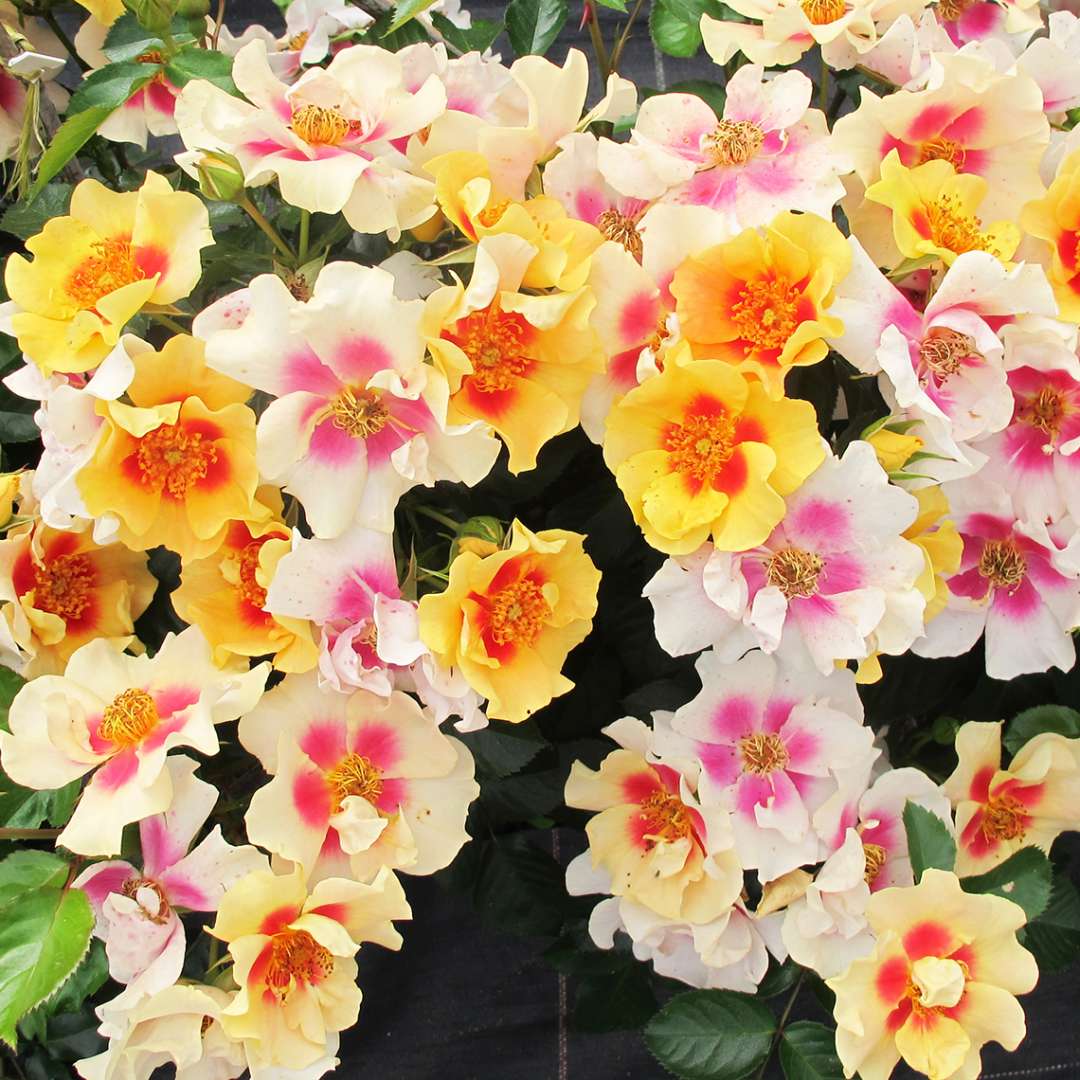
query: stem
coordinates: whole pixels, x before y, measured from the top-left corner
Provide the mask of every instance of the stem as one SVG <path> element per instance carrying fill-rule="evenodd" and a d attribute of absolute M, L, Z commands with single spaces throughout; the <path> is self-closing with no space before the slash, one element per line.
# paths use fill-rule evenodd
<path fill-rule="evenodd" d="M 309 246 L 311 214 L 306 210 L 301 210 L 299 230 L 298 253 L 298 263 L 303 264 L 306 260 Z"/>
<path fill-rule="evenodd" d="M 794 986 L 779 1020 L 770 1048 L 769 1052 L 755 1076 L 754 1080 L 762 1080 L 769 1062 L 776 1052 L 786 1024 L 796 1000 L 802 988 L 807 972 L 803 968 Z"/>
<path fill-rule="evenodd" d="M 86 72 L 90 69 L 89 65 L 79 56 L 73 41 L 68 36 L 51 10 L 47 8 L 40 15 L 61 43 L 82 72 Z"/>
<path fill-rule="evenodd" d="M 440 512 L 425 506 L 420 505 L 416 507 L 417 512 L 421 513 L 430 518 L 451 529 L 456 533 L 459 528 L 461 523 Z"/>
<path fill-rule="evenodd" d="M 246 193 L 238 204 L 271 241 L 280 254 L 291 261 L 295 261 L 295 254 L 292 250 L 252 201 Z"/>
<path fill-rule="evenodd" d="M 13 828 L 5 827 L 0 829 L 0 840 L 35 840 L 54 839 L 60 835 L 62 829 L 24 828 Z"/>
<path fill-rule="evenodd" d="M 822 112 L 828 115 L 829 103 L 830 68 L 822 52 L 820 64 L 819 107 Z"/>
<path fill-rule="evenodd" d="M 210 45 L 211 49 L 217 49 L 219 37 L 224 21 L 226 0 L 218 0 L 217 12 L 215 17 L 214 28 L 210 40 Z"/>
<path fill-rule="evenodd" d="M 449 583 L 449 576 L 444 573 L 418 567 L 417 573 L 419 578 L 433 578 L 445 583 Z"/>
<path fill-rule="evenodd" d="M 619 37 L 612 52 L 610 60 L 610 73 L 616 73 L 620 64 L 623 52 L 629 39 L 633 25 L 643 6 L 644 0 L 638 0 L 630 13 L 628 20 Z"/>
<path fill-rule="evenodd" d="M 588 27 L 593 48 L 601 73 L 601 80 L 605 84 L 612 70 L 611 63 L 603 38 L 599 22 L 596 4 L 590 1 L 588 7 Z"/>
<path fill-rule="evenodd" d="M 188 330 L 183 326 L 167 315 L 158 313 L 150 313 L 150 317 L 176 334 L 187 334 Z"/>
<path fill-rule="evenodd" d="M 864 76 L 890 91 L 894 91 L 898 89 L 898 85 L 891 80 L 867 67 L 863 65 L 859 64 L 854 69 Z"/>

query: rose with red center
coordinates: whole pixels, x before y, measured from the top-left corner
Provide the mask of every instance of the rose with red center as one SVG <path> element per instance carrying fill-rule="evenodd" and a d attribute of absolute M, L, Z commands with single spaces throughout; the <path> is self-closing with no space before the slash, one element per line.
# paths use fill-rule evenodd
<path fill-rule="evenodd" d="M 610 412 L 604 443 L 604 457 L 649 544 L 671 554 L 688 554 L 710 537 L 724 550 L 744 550 L 762 542 L 784 513 L 784 500 L 822 460 L 825 451 L 817 431 L 813 407 L 805 402 L 770 399 L 760 384 L 749 380 L 719 359 L 666 364 L 664 371 L 631 390 Z"/>
<path fill-rule="evenodd" d="M 778 661 L 759 652 L 750 652 L 736 663 L 726 664 L 713 652 L 704 652 L 695 666 L 702 683 L 701 693 L 674 713 L 670 727 L 692 742 L 702 767 L 697 793 L 703 806 L 717 806 L 731 813 L 736 850 L 743 867 L 756 869 L 762 882 L 774 879 L 797 867 L 823 858 L 834 847 L 819 816 L 824 806 L 837 795 L 842 775 L 868 771 L 876 755 L 872 732 L 862 724 L 862 712 L 851 673 L 842 670 L 826 676 Z"/>
<path fill-rule="evenodd" d="M 428 297 L 423 328 L 435 363 L 446 375 L 451 389 L 449 416 L 456 422 L 489 423 L 508 445 L 510 471 L 516 473 L 535 467 L 538 452 L 548 440 L 577 426 L 582 396 L 591 377 L 602 370 L 603 360 L 598 338 L 588 323 L 596 299 L 587 288 L 532 295 L 520 291 L 527 268 L 539 250 L 518 236 L 507 234 L 485 237 L 478 246 L 473 275 L 467 288 L 458 285 L 441 288 Z"/>
<path fill-rule="evenodd" d="M 249 838 L 269 851 L 304 867 L 312 881 L 334 876 L 368 880 L 384 865 L 412 874 L 429 874 L 448 865 L 468 838 L 464 827 L 469 805 L 479 793 L 471 755 L 461 742 L 440 732 L 431 719 L 413 700 L 397 690 L 384 698 L 362 691 L 346 694 L 320 686 L 315 674 L 287 678 L 241 721 L 239 735 L 244 748 L 258 757 L 273 780 L 254 794 L 245 819 Z"/>
<path fill-rule="evenodd" d="M 774 398 L 782 397 L 785 376 L 791 367 L 815 364 L 828 354 L 825 338 L 843 334 L 843 323 L 829 312 L 835 289 L 850 269 L 851 255 L 847 242 L 833 223 L 813 214 L 794 214 L 785 210 L 760 230 L 748 229 L 728 241 L 687 259 L 675 273 L 671 286 L 680 328 L 697 355 L 719 358 L 762 379 Z"/>
<path fill-rule="evenodd" d="M 361 998 L 354 955 L 361 943 L 371 942 L 399 950 L 402 938 L 391 922 L 412 917 L 400 883 L 390 870 L 383 866 L 367 885 L 335 877 L 321 881 L 309 890 L 299 867 L 290 875 L 276 875 L 267 871 L 251 873 L 231 886 L 220 901 L 215 922 L 207 931 L 226 944 L 239 990 L 219 1018 L 229 1038 L 242 1042 L 249 1062 L 265 1061 L 279 1068 L 304 1070 L 326 1056 L 327 1036 L 356 1024 Z"/>
<path fill-rule="evenodd" d="M 533 533 L 515 520 L 505 548 L 483 557 L 469 551 L 461 551 L 450 565 L 449 584 L 443 593 L 426 595 L 420 599 L 420 637 L 441 666 L 457 668 L 475 691 L 489 700 L 488 717 L 518 722 L 574 686 L 559 671 L 568 653 L 588 635 L 596 609 L 600 575 L 583 547 L 584 536 L 558 529 Z"/>
<path fill-rule="evenodd" d="M 982 873 L 999 864 L 1022 847 L 1034 845 L 1048 852 L 1057 835 L 1076 826 L 1076 809 L 1080 804 L 1080 740 L 1053 733 L 1041 733 L 1022 745 L 1006 768 L 1002 763 L 1001 723 L 966 723 L 956 734 L 957 768 L 943 786 L 955 806 L 958 841 L 957 870 L 964 876 Z"/>
<path fill-rule="evenodd" d="M 95 640 L 74 652 L 62 675 L 44 675 L 25 684 L 10 705 L 10 733 L 0 733 L 0 757 L 5 772 L 17 783 L 39 790 L 51 790 L 94 772 L 58 842 L 81 855 L 111 855 L 119 852 L 124 825 L 167 810 L 173 796 L 173 783 L 165 761 L 170 748 L 190 746 L 206 756 L 218 752 L 215 725 L 230 721 L 252 708 L 262 692 L 270 665 L 215 667 L 208 643 L 197 628 L 189 628 L 179 635 L 168 635 L 155 656 L 128 656 L 107 640 Z"/>
<path fill-rule="evenodd" d="M 138 192 L 111 192 L 94 179 L 81 182 L 73 192 L 69 216 L 51 218 L 42 232 L 26 241 L 33 262 L 16 253 L 6 261 L 5 284 L 11 300 L 0 308 L 0 328 L 17 338 L 21 351 L 45 372 L 84 372 L 97 366 L 117 343 L 125 324 L 146 304 L 172 304 L 188 295 L 201 275 L 200 249 L 211 243 L 208 213 L 198 196 L 174 191 L 165 178 L 150 171 Z"/>
<path fill-rule="evenodd" d="M 0 544 L 0 613 L 25 665 L 21 673 L 26 677 L 59 672 L 76 649 L 96 638 L 107 638 L 125 644 L 133 631 L 133 623 L 149 605 L 158 584 L 146 566 L 146 557 L 119 544 L 97 545 L 90 533 L 60 532 L 39 521 L 10 529 Z"/>
<path fill-rule="evenodd" d="M 1061 162 L 1047 193 L 1026 205 L 1020 219 L 1025 231 L 1045 243 L 1040 252 L 1040 261 L 1047 266 L 1048 274 L 1060 306 L 1060 317 L 1073 322 L 1080 322 L 1080 213 L 1077 196 L 1080 191 L 1080 153 L 1075 152 L 1066 156 Z"/>
<path fill-rule="evenodd" d="M 857 1073 L 866 1080 L 887 1080 L 901 1057 L 915 1071 L 937 1078 L 978 1076 L 981 1067 L 980 1054 L 984 1044 L 993 1040 L 1014 1051 L 1026 1033 L 1023 1010 L 1015 996 L 1032 990 L 1039 976 L 1034 957 L 1017 943 L 1016 933 L 1026 921 L 1023 909 L 1003 897 L 963 892 L 954 873 L 928 868 L 917 886 L 885 889 L 871 897 L 867 909 L 868 922 L 877 939 L 872 955 L 855 961 L 841 976 L 827 980 L 836 995 L 837 1051 L 847 1076 Z"/>
<path fill-rule="evenodd" d="M 393 276 L 381 269 L 340 262 L 323 267 L 308 300 L 297 300 L 277 275 L 257 275 L 248 287 L 221 299 L 196 317 L 192 330 L 206 342 L 207 364 L 275 397 L 257 422 L 257 454 L 261 476 L 298 498 L 316 537 L 340 536 L 353 522 L 391 533 L 395 506 L 401 494 L 418 484 L 431 485 L 443 479 L 475 484 L 490 470 L 499 446 L 482 424 L 447 425 L 447 381 L 425 358 L 419 324 L 424 304 L 395 298 Z"/>
<path fill-rule="evenodd" d="M 682 772 L 652 758 L 653 733 L 629 718 L 607 728 L 605 732 L 627 747 L 610 752 L 596 772 L 580 762 L 574 762 L 564 791 L 567 805 L 597 813 L 585 826 L 590 848 L 567 869 L 570 881 L 602 874 L 605 891 L 635 903 L 664 918 L 702 924 L 725 914 L 738 896 L 743 877 L 733 848 L 728 814 L 701 808 Z"/>

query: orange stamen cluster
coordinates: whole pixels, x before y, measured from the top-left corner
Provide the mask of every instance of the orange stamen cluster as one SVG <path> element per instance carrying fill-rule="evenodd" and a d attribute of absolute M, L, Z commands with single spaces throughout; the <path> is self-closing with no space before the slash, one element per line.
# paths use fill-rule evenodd
<path fill-rule="evenodd" d="M 365 756 L 352 752 L 326 773 L 325 779 L 332 792 L 334 813 L 339 812 L 346 797 L 357 796 L 374 805 L 382 791 L 383 783 L 380 770 Z"/>
<path fill-rule="evenodd" d="M 93 253 L 84 259 L 69 275 L 64 285 L 64 291 L 79 308 L 85 310 L 93 309 L 101 298 L 119 289 L 145 278 L 145 273 L 136 260 L 135 252 L 128 238 L 114 237 L 95 242 L 92 246 Z"/>
<path fill-rule="evenodd" d="M 993 841 L 1022 839 L 1026 832 L 1027 810 L 1021 802 L 1009 794 L 991 795 L 983 810 L 980 830 L 986 839 Z"/>
<path fill-rule="evenodd" d="M 159 883 L 149 878 L 142 877 L 128 879 L 123 885 L 121 891 L 123 895 L 135 899 L 139 890 L 146 888 L 152 891 L 156 895 L 157 901 L 156 911 L 151 912 L 144 908 L 145 916 L 151 922 L 157 925 L 164 925 L 168 920 L 171 909 L 163 889 Z"/>
<path fill-rule="evenodd" d="M 840 19 L 846 13 L 846 5 L 843 0 L 803 0 L 801 7 L 811 25 L 827 25 Z"/>
<path fill-rule="evenodd" d="M 118 695 L 104 710 L 98 733 L 101 738 L 112 743 L 118 748 L 128 748 L 138 744 L 155 729 L 160 719 L 154 700 L 148 692 L 138 688 L 130 688 Z"/>
<path fill-rule="evenodd" d="M 498 645 L 512 644 L 526 647 L 531 645 L 539 635 L 551 613 L 551 609 L 543 594 L 540 584 L 527 576 L 501 589 L 490 598 L 489 623 L 491 636 Z"/>
<path fill-rule="evenodd" d="M 271 944 L 271 954 L 265 978 L 266 987 L 283 1003 L 299 984 L 312 985 L 324 980 L 334 971 L 334 959 L 330 951 L 320 944 L 305 930 L 287 929 L 274 935 Z"/>
<path fill-rule="evenodd" d="M 923 164 L 932 160 L 943 160 L 952 164 L 957 171 L 962 171 L 966 158 L 966 151 L 957 141 L 940 136 L 936 138 L 924 141 L 919 146 L 919 153 L 917 164 Z"/>
<path fill-rule="evenodd" d="M 733 455 L 735 442 L 735 423 L 725 412 L 709 414 L 689 414 L 682 423 L 671 425 L 664 436 L 663 445 L 668 452 L 671 465 L 674 470 L 699 482 L 706 482 L 715 477 Z"/>
<path fill-rule="evenodd" d="M 473 369 L 470 380 L 473 387 L 483 393 L 508 391 L 512 386 L 514 378 L 522 376 L 529 368 L 531 360 L 523 354 L 528 327 L 525 319 L 517 313 L 501 311 L 497 300 L 486 308 L 470 315 L 458 322 L 450 338 L 456 342 L 471 362 Z"/>
<path fill-rule="evenodd" d="M 169 498 L 180 499 L 194 486 L 206 477 L 211 466 L 217 462 L 218 448 L 205 440 L 202 433 L 187 431 L 180 425 L 166 425 L 154 429 L 139 439 L 135 457 L 143 485 L 158 494 L 166 494 Z"/>
<path fill-rule="evenodd" d="M 964 212 L 956 195 L 944 194 L 926 205 L 926 213 L 932 241 L 938 246 L 954 253 L 961 254 L 970 251 L 985 251 L 995 255 L 999 254 L 990 239 L 982 230 L 982 223 L 979 217 Z"/>
<path fill-rule="evenodd" d="M 95 575 L 91 561 L 86 555 L 78 554 L 59 555 L 41 564 L 35 563 L 33 569 L 35 582 L 31 601 L 36 609 L 56 615 L 66 621 L 80 618 L 91 601 L 91 591 L 94 585 Z"/>
<path fill-rule="evenodd" d="M 646 824 L 647 836 L 651 838 L 658 838 L 670 843 L 691 836 L 693 831 L 691 819 L 686 807 L 678 797 L 663 790 L 655 790 L 640 803 L 641 817 Z"/>
<path fill-rule="evenodd" d="M 997 587 L 1015 590 L 1023 581 L 1027 571 L 1026 560 L 1012 540 L 993 540 L 986 542 L 978 563 L 978 573 Z"/>
<path fill-rule="evenodd" d="M 798 306 L 801 295 L 800 289 L 781 276 L 760 278 L 745 283 L 730 311 L 730 318 L 743 342 L 747 342 L 743 352 L 750 353 L 754 348 L 782 350 L 799 324 Z"/>
<path fill-rule="evenodd" d="M 884 848 L 879 845 L 871 843 L 863 843 L 865 862 L 865 869 L 864 878 L 868 886 L 872 885 L 882 869 L 887 859 L 887 853 Z"/>
<path fill-rule="evenodd" d="M 356 129 L 355 123 L 346 118 L 338 108 L 310 104 L 301 106 L 292 114 L 290 125 L 294 133 L 300 138 L 311 145 L 338 145 Z"/>
<path fill-rule="evenodd" d="M 260 553 L 264 540 L 258 539 L 247 544 L 238 555 L 238 590 L 242 598 L 253 606 L 261 610 L 265 606 L 267 593 L 265 588 L 258 581 L 256 575 L 259 565 Z"/>
<path fill-rule="evenodd" d="M 779 588 L 786 598 L 809 598 L 817 593 L 819 585 L 819 578 L 824 565 L 823 559 L 816 554 L 797 548 L 786 548 L 777 552 L 770 558 L 766 567 L 766 579 L 768 585 Z"/>
<path fill-rule="evenodd" d="M 774 733 L 755 732 L 739 740 L 739 747 L 744 772 L 764 777 L 775 771 L 786 768 L 791 758 L 781 738 Z"/>
<path fill-rule="evenodd" d="M 705 149 L 714 166 L 725 167 L 745 164 L 755 156 L 763 144 L 765 136 L 763 129 L 754 121 L 721 119 L 714 130 L 705 137 Z"/>
<path fill-rule="evenodd" d="M 376 389 L 358 389 L 346 388 L 335 397 L 330 405 L 334 425 L 354 438 L 366 438 L 381 432 L 390 419 L 390 412 L 381 399 L 381 392 Z"/>

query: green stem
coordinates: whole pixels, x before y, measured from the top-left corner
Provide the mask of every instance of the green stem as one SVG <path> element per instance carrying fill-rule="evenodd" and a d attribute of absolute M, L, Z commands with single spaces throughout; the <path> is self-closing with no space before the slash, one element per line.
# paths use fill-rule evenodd
<path fill-rule="evenodd" d="M 246 193 L 238 204 L 249 216 L 260 229 L 271 241 L 280 254 L 292 262 L 297 256 L 256 206 Z"/>
<path fill-rule="evenodd" d="M 299 230 L 298 253 L 298 263 L 303 264 L 306 260 L 309 247 L 311 214 L 306 210 L 301 210 Z"/>
<path fill-rule="evenodd" d="M 22 828 L 13 828 L 5 827 L 0 829 L 0 840 L 35 840 L 54 839 L 60 835 L 62 829 Z"/>
<path fill-rule="evenodd" d="M 610 73 L 616 73 L 618 69 L 625 47 L 629 39 L 632 28 L 643 6 L 644 0 L 638 0 L 630 13 L 628 20 L 619 37 L 612 52 L 610 60 Z"/>
<path fill-rule="evenodd" d="M 182 325 L 167 315 L 152 312 L 149 316 L 176 334 L 187 334 L 188 330 Z"/>
<path fill-rule="evenodd" d="M 898 85 L 891 80 L 867 67 L 863 65 L 859 64 L 854 69 L 867 78 L 883 87 L 891 92 L 899 89 Z"/>
<path fill-rule="evenodd" d="M 775 1054 L 795 1002 L 802 988 L 807 972 L 804 968 L 800 973 L 778 1022 L 769 1051 L 754 1079 L 755 1080 L 762 1080 L 769 1062 Z"/>
<path fill-rule="evenodd" d="M 429 578 L 436 579 L 445 583 L 449 583 L 449 578 L 448 574 L 418 567 L 417 573 L 419 578 Z"/>
<path fill-rule="evenodd" d="M 460 527 L 461 523 L 440 512 L 421 505 L 416 507 L 416 511 L 430 518 L 451 529 L 456 533 Z"/>
<path fill-rule="evenodd" d="M 589 13 L 587 22 L 593 48 L 601 74 L 601 79 L 604 84 L 612 71 L 611 62 L 603 38 L 598 17 L 596 4 L 590 1 L 588 9 Z"/>

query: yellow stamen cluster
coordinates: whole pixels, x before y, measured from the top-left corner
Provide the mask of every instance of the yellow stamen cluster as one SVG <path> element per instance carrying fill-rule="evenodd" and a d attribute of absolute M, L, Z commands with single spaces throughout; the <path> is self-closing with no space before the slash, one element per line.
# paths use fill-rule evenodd
<path fill-rule="evenodd" d="M 957 171 L 962 171 L 966 158 L 966 151 L 957 141 L 940 136 L 936 138 L 924 141 L 920 144 L 917 164 L 923 164 L 932 160 L 943 160 L 952 164 Z"/>
<path fill-rule="evenodd" d="M 155 729 L 160 719 L 154 700 L 144 689 L 130 688 L 118 695 L 104 710 L 98 733 L 99 737 L 112 743 L 119 748 L 128 748 L 139 743 Z"/>
<path fill-rule="evenodd" d="M 781 738 L 774 733 L 755 732 L 739 740 L 739 748 L 742 759 L 743 772 L 765 777 L 775 771 L 786 768 L 790 760 L 789 754 Z"/>
<path fill-rule="evenodd" d="M 992 540 L 985 543 L 978 565 L 978 572 L 994 586 L 1014 590 L 1023 581 L 1027 571 L 1026 560 L 1012 540 Z"/>
<path fill-rule="evenodd" d="M 89 557 L 79 554 L 59 555 L 43 564 L 35 564 L 33 569 L 35 583 L 31 600 L 35 609 L 59 616 L 66 621 L 80 618 L 90 603 L 95 574 Z"/>
<path fill-rule="evenodd" d="M 606 239 L 619 243 L 637 260 L 641 261 L 643 253 L 643 240 L 636 226 L 636 219 L 623 214 L 614 208 L 609 208 L 601 213 L 597 220 L 597 227 Z"/>
<path fill-rule="evenodd" d="M 536 640 L 552 612 L 540 585 L 530 578 L 524 577 L 499 590 L 490 600 L 489 623 L 491 636 L 498 645 L 512 644 L 527 647 Z"/>
<path fill-rule="evenodd" d="M 1020 801 L 1008 794 L 992 795 L 984 808 L 980 830 L 987 839 L 993 841 L 1022 839 L 1026 832 L 1026 809 Z"/>
<path fill-rule="evenodd" d="M 730 318 L 745 345 L 743 350 L 749 354 L 755 348 L 782 350 L 799 324 L 798 305 L 801 294 L 799 288 L 781 276 L 752 280 L 745 284 L 730 312 Z"/>
<path fill-rule="evenodd" d="M 965 213 L 956 195 L 945 194 L 927 204 L 926 212 L 933 242 L 940 247 L 957 254 L 978 250 L 998 254 L 991 240 L 981 229 L 982 222 L 979 217 Z"/>
<path fill-rule="evenodd" d="M 958 20 L 977 0 L 938 0 L 936 11 L 939 21 L 948 22 Z"/>
<path fill-rule="evenodd" d="M 746 164 L 757 154 L 764 142 L 765 134 L 762 128 L 754 121 L 721 119 L 714 130 L 705 137 L 705 149 L 711 161 L 715 166 L 724 167 Z"/>
<path fill-rule="evenodd" d="M 1041 389 L 1038 394 L 1020 408 L 1020 418 L 1032 426 L 1055 438 L 1065 414 L 1065 398 L 1062 392 L 1052 387 L 1047 386 Z"/>
<path fill-rule="evenodd" d="M 735 432 L 735 423 L 725 412 L 712 414 L 691 414 L 681 423 L 671 425 L 664 436 L 663 445 L 668 452 L 671 465 L 674 470 L 701 482 L 706 482 L 715 477 L 729 460 L 734 452 Z"/>
<path fill-rule="evenodd" d="M 803 0 L 801 7 L 811 25 L 827 25 L 840 19 L 846 13 L 846 5 L 844 0 Z"/>
<path fill-rule="evenodd" d="M 919 354 L 922 365 L 934 375 L 939 383 L 943 383 L 960 369 L 962 362 L 967 358 L 980 356 L 974 339 L 970 336 L 951 329 L 937 327 L 919 345 Z"/>
<path fill-rule="evenodd" d="M 768 586 L 778 587 L 786 598 L 809 598 L 817 593 L 819 585 L 819 578 L 825 562 L 819 555 L 797 548 L 785 548 L 775 553 L 769 560 L 766 567 L 766 578 Z"/>
<path fill-rule="evenodd" d="M 298 51 L 302 49 L 306 43 L 309 37 L 309 31 L 302 31 L 292 37 L 287 42 L 287 47 L 289 50 Z"/>
<path fill-rule="evenodd" d="M 95 242 L 92 246 L 93 253 L 83 260 L 69 275 L 64 285 L 64 291 L 79 308 L 86 310 L 93 309 L 101 298 L 119 289 L 145 278 L 145 272 L 138 264 L 129 238 L 113 237 Z"/>
<path fill-rule="evenodd" d="M 333 400 L 330 407 L 332 412 L 334 425 L 354 438 L 366 438 L 381 432 L 389 421 L 390 415 L 388 408 L 381 400 L 381 392 L 376 389 L 359 389 L 345 388 Z"/>
<path fill-rule="evenodd" d="M 206 477 L 211 466 L 217 462 L 218 450 L 213 444 L 205 441 L 202 433 L 186 431 L 181 425 L 165 424 L 151 431 L 138 440 L 135 458 L 143 485 L 157 494 L 164 494 L 175 499 L 182 499 L 191 488 Z"/>
<path fill-rule="evenodd" d="M 369 759 L 360 754 L 354 752 L 349 754 L 325 774 L 325 779 L 332 792 L 334 813 L 339 812 L 346 797 L 355 796 L 374 804 L 382 792 L 383 783 L 380 771 Z"/>
<path fill-rule="evenodd" d="M 882 869 L 887 859 L 887 854 L 884 848 L 879 845 L 871 843 L 863 843 L 865 863 L 865 870 L 864 877 L 867 884 L 872 885 Z"/>
<path fill-rule="evenodd" d="M 686 807 L 678 797 L 658 789 L 645 798 L 640 804 L 641 817 L 646 823 L 648 846 L 653 846 L 656 837 L 669 843 L 692 836 L 692 824 Z"/>
<path fill-rule="evenodd" d="M 457 324 L 453 338 L 471 362 L 473 370 L 470 380 L 475 389 L 484 393 L 505 391 L 511 388 L 514 378 L 523 375 L 528 369 L 530 361 L 523 353 L 523 342 L 526 330 L 525 320 L 515 313 L 502 312 L 496 300 L 487 308 L 468 316 Z"/>
<path fill-rule="evenodd" d="M 326 979 L 334 971 L 334 959 L 330 951 L 317 942 L 308 931 L 288 929 L 274 935 L 271 944 L 271 954 L 265 978 L 266 987 L 282 1002 L 286 1000 L 298 984 L 316 984 Z"/>
<path fill-rule="evenodd" d="M 355 125 L 337 108 L 309 104 L 302 106 L 292 114 L 290 125 L 294 133 L 300 138 L 311 145 L 338 145 L 353 132 Z"/>

